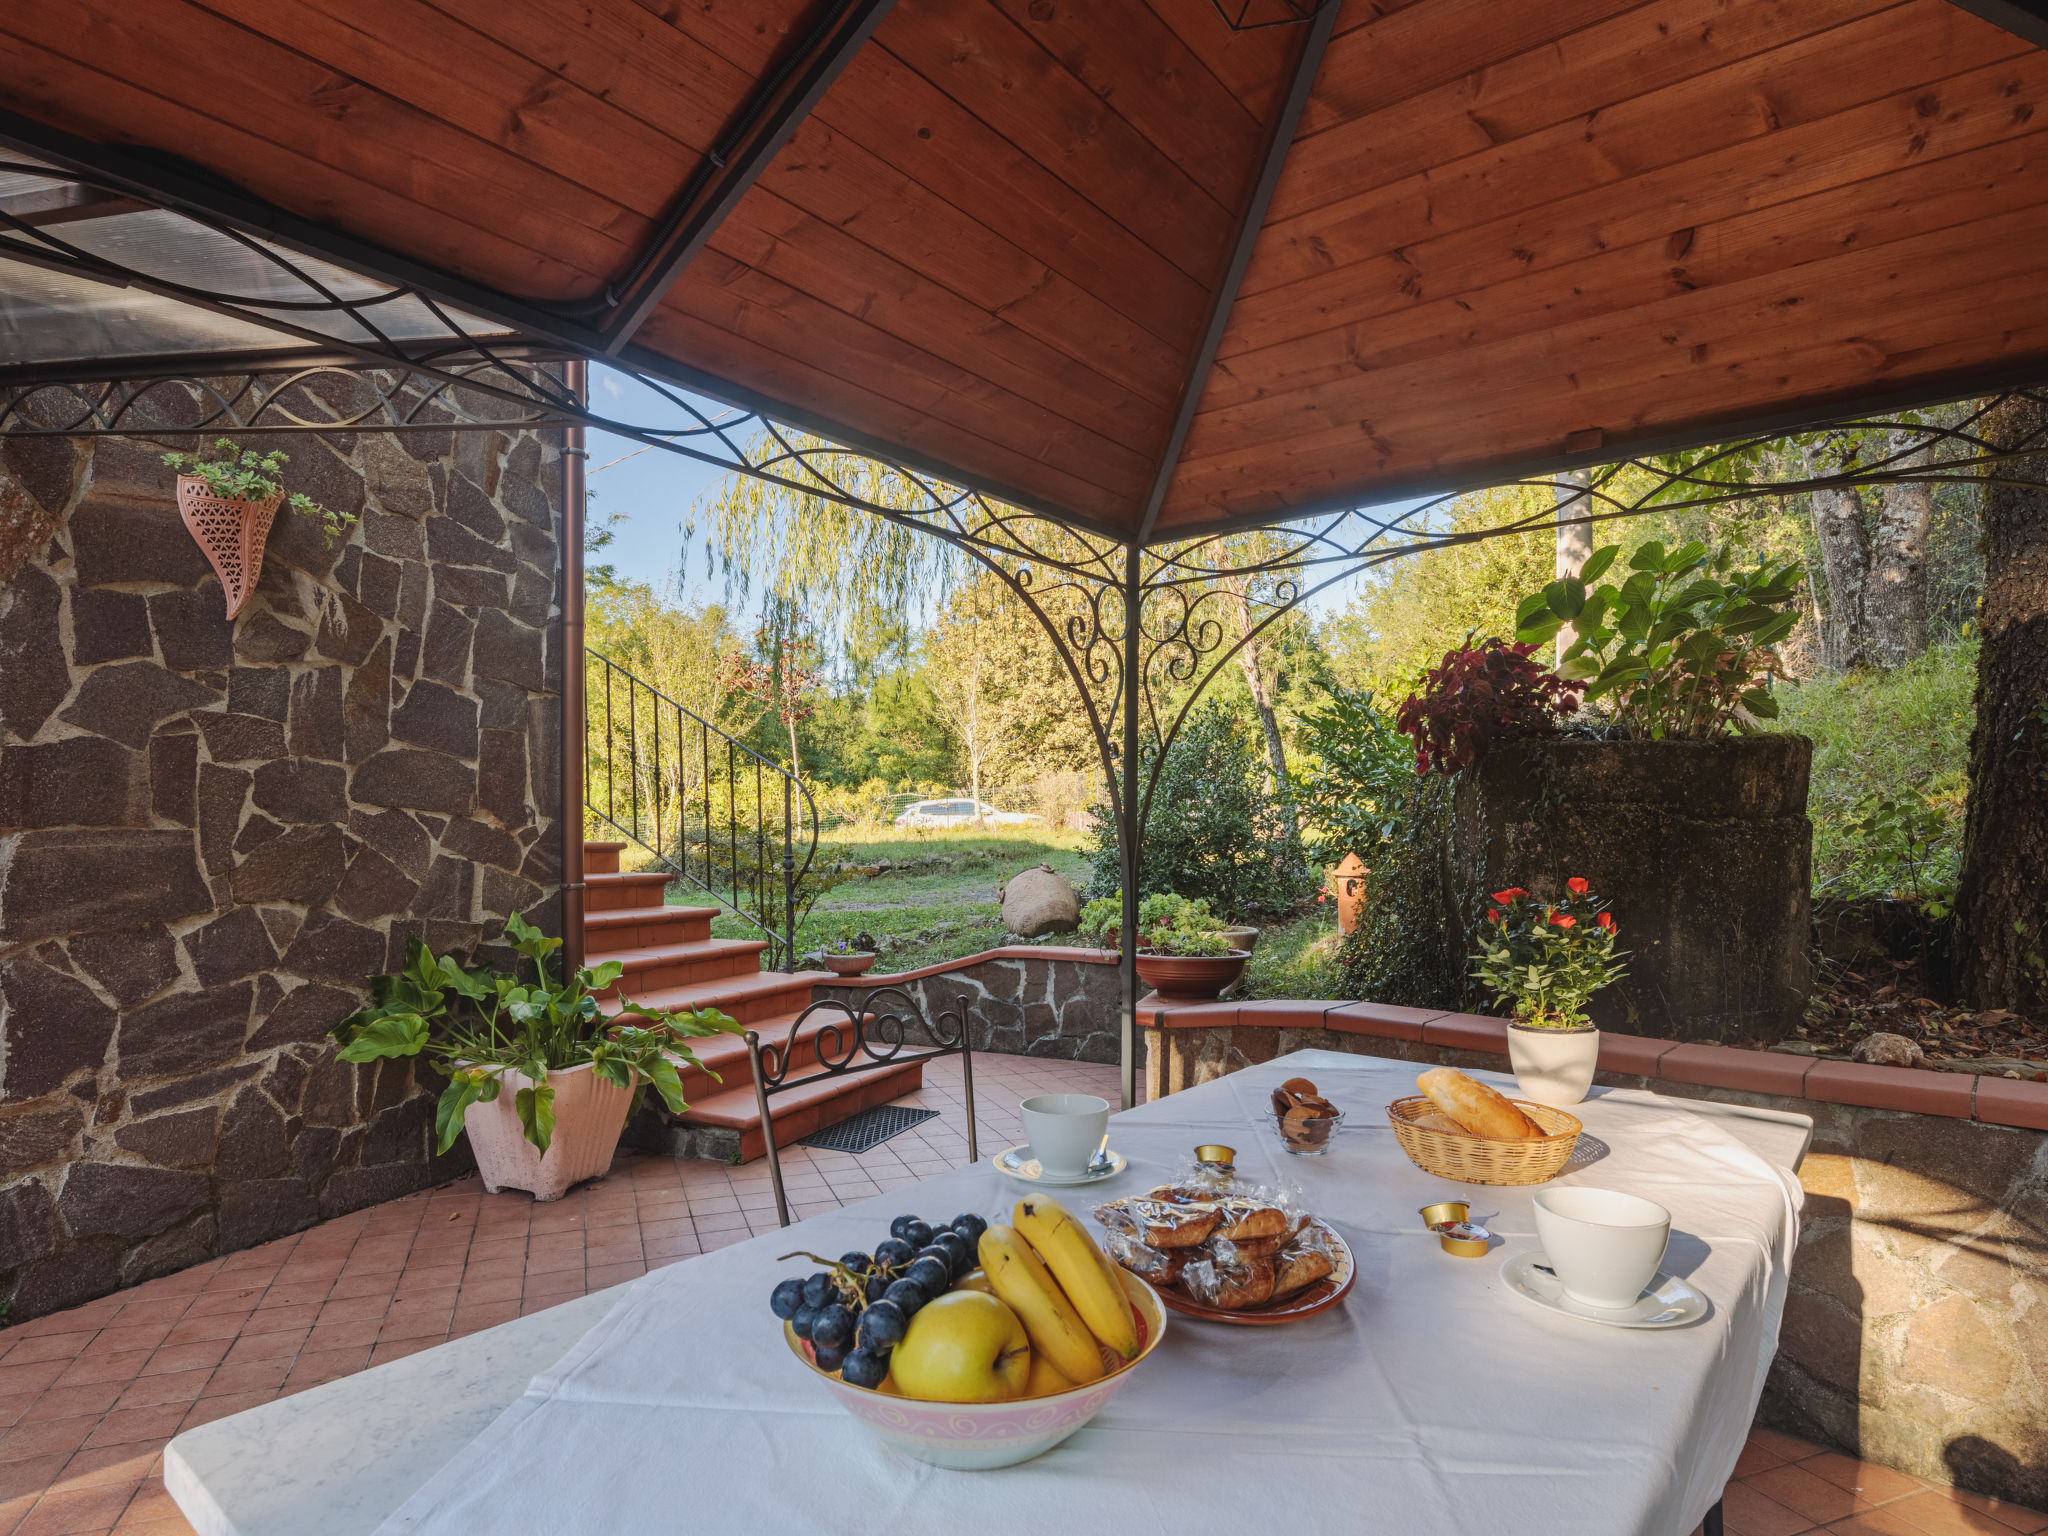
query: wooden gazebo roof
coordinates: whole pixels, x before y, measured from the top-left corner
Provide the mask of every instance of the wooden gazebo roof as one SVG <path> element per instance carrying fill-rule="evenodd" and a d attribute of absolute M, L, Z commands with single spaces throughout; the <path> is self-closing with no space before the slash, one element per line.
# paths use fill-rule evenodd
<path fill-rule="evenodd" d="M 271 205 L 347 263 L 370 255 L 526 332 L 641 366 L 1097 529 L 1154 537 L 1504 477 L 1882 400 L 1903 401 L 2048 372 L 2048 52 L 2028 36 L 2031 6 L 1980 0 L 2002 26 L 1946 0 L 1346 0 L 1318 11 L 1282 0 L 479 0 L 17 0 L 0 11 L 0 136 L 47 155 L 50 128 L 90 144 L 162 152 L 105 161 L 201 201 L 224 179 L 221 206 Z"/>

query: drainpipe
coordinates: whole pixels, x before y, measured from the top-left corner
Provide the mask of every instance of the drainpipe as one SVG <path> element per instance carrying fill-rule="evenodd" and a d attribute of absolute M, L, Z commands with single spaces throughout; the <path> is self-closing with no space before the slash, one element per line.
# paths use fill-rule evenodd
<path fill-rule="evenodd" d="M 583 426 L 567 428 L 563 462 L 563 532 L 560 554 L 562 597 L 561 747 L 558 754 L 561 771 L 563 977 L 571 976 L 583 963 L 585 894 L 583 808 L 585 762 L 584 573 L 585 482 L 587 455 Z M 587 406 L 588 364 L 579 358 L 566 364 L 565 381 L 578 403 Z"/>

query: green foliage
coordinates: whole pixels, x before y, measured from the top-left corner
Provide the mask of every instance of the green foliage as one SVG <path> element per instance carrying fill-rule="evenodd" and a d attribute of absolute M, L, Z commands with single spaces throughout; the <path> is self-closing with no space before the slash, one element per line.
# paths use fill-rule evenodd
<path fill-rule="evenodd" d="M 1593 995 L 1627 973 L 1616 950 L 1616 928 L 1604 902 L 1590 895 L 1586 880 L 1573 878 L 1563 899 L 1546 903 L 1520 887 L 1493 893 L 1471 972 L 1520 1023 L 1533 1028 L 1572 1029 L 1588 1025 L 1587 1007 Z"/>
<path fill-rule="evenodd" d="M 1608 544 L 1587 559 L 1581 577 L 1556 580 L 1521 602 L 1516 611 L 1517 640 L 1542 644 L 1571 624 L 1577 636 L 1560 657 L 1559 675 L 1584 682 L 1587 703 L 1607 697 L 1614 720 L 1638 738 L 1704 739 L 1727 731 L 1741 710 L 1756 718 L 1772 718 L 1778 710 L 1765 684 L 1782 672 L 1774 649 L 1799 622 L 1795 604 L 1803 577 L 1796 566 L 1764 564 L 1750 571 L 1734 571 L 1731 547 L 1710 556 L 1705 542 L 1695 540 L 1671 551 L 1654 541 L 1638 548 L 1628 561 L 1629 576 L 1617 583 L 1594 585 L 1615 563 L 1621 546 Z"/>
<path fill-rule="evenodd" d="M 1176 893 L 1204 899 L 1231 920 L 1254 921 L 1296 909 L 1316 886 L 1281 802 L 1268 787 L 1267 764 L 1249 729 L 1219 705 L 1210 701 L 1191 713 L 1161 765 L 1142 836 L 1141 894 Z M 1114 822 L 1107 806 L 1097 806 L 1089 856 L 1095 873 L 1089 889 L 1101 895 L 1118 888 L 1120 877 Z M 1147 753 L 1140 776 L 1149 775 L 1157 759 Z"/>
<path fill-rule="evenodd" d="M 1377 845 L 1400 835 L 1407 798 L 1415 777 L 1413 745 L 1377 706 L 1371 691 L 1330 684 L 1320 707 L 1301 714 L 1292 764 L 1292 793 L 1303 831 L 1307 857 L 1320 864 L 1335 864 L 1354 851 L 1367 858 Z"/>
<path fill-rule="evenodd" d="M 1212 957 L 1230 954 L 1232 946 L 1220 933 L 1220 923 L 1205 900 L 1184 898 L 1175 894 L 1157 893 L 1141 897 L 1137 917 L 1138 946 L 1141 952 L 1188 957 Z M 1079 935 L 1083 943 L 1114 951 L 1121 948 L 1122 897 L 1120 890 L 1089 901 L 1080 915 Z"/>
<path fill-rule="evenodd" d="M 1310 914 L 1293 921 L 1263 927 L 1238 989 L 1238 996 L 1253 998 L 1329 999 L 1343 995 L 1337 958 L 1340 942 L 1328 906 L 1311 908 Z"/>
<path fill-rule="evenodd" d="M 1463 1000 L 1462 919 L 1449 893 L 1447 863 L 1453 781 L 1436 774 L 1414 780 L 1402 812 L 1402 835 L 1381 845 L 1369 861 L 1365 898 L 1355 930 L 1343 940 L 1338 952 L 1339 996 L 1413 1007 L 1457 1008 Z"/>
<path fill-rule="evenodd" d="M 1773 727 L 1803 733 L 1814 742 L 1809 811 L 1814 828 L 1813 868 L 1816 894 L 1846 897 L 1923 892 L 1945 900 L 1959 868 L 1965 813 L 1969 737 L 1973 722 L 1977 640 L 1938 646 L 1889 674 L 1864 671 L 1819 676 L 1778 690 L 1781 713 Z M 1914 848 L 1901 847 L 1897 821 L 1871 820 L 1864 809 L 1888 803 L 1902 808 L 1918 824 Z M 1939 827 L 1912 809 L 1915 804 L 1940 817 Z"/>
<path fill-rule="evenodd" d="M 260 502 L 282 494 L 281 474 L 290 457 L 277 449 L 261 453 L 254 449 L 242 449 L 231 439 L 222 437 L 209 449 L 202 448 L 198 454 L 166 452 L 161 461 L 176 472 L 201 478 L 216 497 Z M 293 511 L 319 519 L 327 545 L 333 548 L 357 520 L 357 514 L 323 508 L 303 493 L 292 493 L 285 502 Z"/>
<path fill-rule="evenodd" d="M 356 1063 L 424 1054 L 439 1061 L 450 1076 L 435 1115 L 439 1150 L 452 1147 L 469 1104 L 496 1100 L 504 1070 L 521 1072 L 534 1085 L 518 1091 L 515 1106 L 528 1140 L 545 1153 L 553 1135 L 554 1091 L 547 1073 L 583 1065 L 621 1088 L 650 1083 L 673 1113 L 686 1109 L 675 1061 L 701 1066 L 684 1040 L 740 1031 L 743 1027 L 715 1008 L 667 1013 L 638 1006 L 621 994 L 619 1014 L 607 1021 L 594 994 L 614 984 L 624 968 L 615 960 L 557 983 L 548 961 L 562 940 L 548 937 L 514 913 L 505 928 L 514 948 L 535 970 L 532 985 L 485 967 L 465 968 L 451 957 L 436 957 L 416 938 L 409 941 L 404 971 L 370 978 L 372 1005 L 340 1021 L 330 1032 L 339 1045 L 338 1059 Z"/>

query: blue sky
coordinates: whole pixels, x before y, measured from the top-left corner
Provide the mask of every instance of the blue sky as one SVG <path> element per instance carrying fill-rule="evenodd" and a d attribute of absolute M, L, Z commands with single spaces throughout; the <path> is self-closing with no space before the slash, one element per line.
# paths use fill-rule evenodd
<path fill-rule="evenodd" d="M 640 443 L 595 429 L 588 433 L 589 489 L 597 493 L 589 511 L 593 521 L 610 518 L 614 541 L 596 560 L 614 565 L 621 576 L 665 590 L 668 578 L 683 566 L 682 529 L 693 506 L 714 493 L 723 474 L 718 469 L 661 449 L 638 451 Z M 676 408 L 637 380 L 600 366 L 592 371 L 591 405 L 594 411 L 634 425 L 658 428 L 683 425 L 684 418 Z M 1322 617 L 1342 611 L 1365 580 L 1355 575 L 1310 600 L 1310 609 Z M 707 572 L 700 540 L 683 573 L 699 598 L 721 600 L 724 593 Z M 700 400 L 699 406 L 709 415 L 719 408 Z"/>

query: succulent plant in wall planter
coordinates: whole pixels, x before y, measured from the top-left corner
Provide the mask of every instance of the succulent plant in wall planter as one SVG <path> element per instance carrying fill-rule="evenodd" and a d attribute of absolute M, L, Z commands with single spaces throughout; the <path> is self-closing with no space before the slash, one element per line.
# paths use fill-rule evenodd
<path fill-rule="evenodd" d="M 182 520 L 222 582 L 228 620 L 237 617 L 252 596 L 259 578 L 266 539 L 280 504 L 319 520 L 330 547 L 344 535 L 356 516 L 321 507 L 302 492 L 286 497 L 279 478 L 289 456 L 276 449 L 266 453 L 240 448 L 232 439 L 221 438 L 209 449 L 193 454 L 174 452 L 163 454 L 163 462 L 178 472 L 177 497 Z"/>

